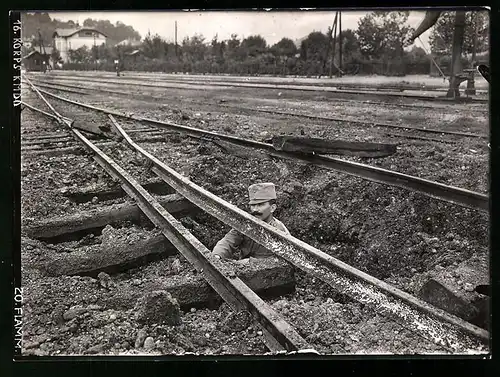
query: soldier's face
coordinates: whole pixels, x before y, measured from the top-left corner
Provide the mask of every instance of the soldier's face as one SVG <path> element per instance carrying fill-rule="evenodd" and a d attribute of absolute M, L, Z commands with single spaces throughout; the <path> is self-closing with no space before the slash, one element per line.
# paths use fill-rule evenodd
<path fill-rule="evenodd" d="M 250 207 L 251 214 L 263 221 L 267 220 L 270 216 L 275 210 L 277 205 L 273 204 L 271 206 L 270 202 L 265 202 L 263 203 L 255 204 L 251 204 Z"/>

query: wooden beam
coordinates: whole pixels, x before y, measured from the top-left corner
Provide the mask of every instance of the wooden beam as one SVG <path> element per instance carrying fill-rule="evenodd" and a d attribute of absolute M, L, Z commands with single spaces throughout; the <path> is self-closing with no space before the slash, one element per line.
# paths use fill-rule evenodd
<path fill-rule="evenodd" d="M 95 228 L 103 227 L 109 224 L 125 221 L 138 220 L 142 214 L 141 210 L 135 204 L 126 203 L 118 205 L 101 207 L 90 211 L 75 213 L 69 216 L 65 216 L 50 218 L 26 227 L 22 227 L 22 232 L 30 238 L 47 239 L 51 238 Z M 166 208 L 171 214 L 188 214 L 198 208 L 179 195 L 173 194 L 159 199 L 160 204 Z"/>
<path fill-rule="evenodd" d="M 339 140 L 333 140 L 317 138 L 284 136 L 274 136 L 272 140 L 273 145 L 276 150 L 291 152 L 296 152 L 322 154 L 333 154 L 366 157 L 385 157 L 394 154 L 398 148 L 393 144 L 385 144 L 366 142 L 355 142 Z"/>

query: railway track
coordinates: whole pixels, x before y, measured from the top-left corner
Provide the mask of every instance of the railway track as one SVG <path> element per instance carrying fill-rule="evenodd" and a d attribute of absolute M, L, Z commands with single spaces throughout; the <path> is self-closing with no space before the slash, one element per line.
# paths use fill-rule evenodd
<path fill-rule="evenodd" d="M 130 80 L 126 78 L 122 79 L 116 79 L 109 79 L 105 82 L 112 84 L 116 84 L 125 83 L 129 85 L 135 85 L 143 87 L 167 88 L 190 89 L 202 86 L 217 88 L 242 88 L 265 89 L 300 91 L 304 91 L 321 93 L 351 95 L 373 96 L 378 98 L 383 97 L 394 99 L 401 99 L 427 101 L 438 103 L 457 103 L 457 100 L 441 96 L 434 96 L 386 92 L 370 91 L 348 90 L 342 90 L 324 87 L 308 86 L 285 85 L 267 84 L 239 83 L 206 83 L 183 81 L 178 83 L 171 81 L 159 83 L 145 83 L 144 80 L 140 81 L 134 79 Z M 470 103 L 488 103 L 488 98 L 473 98 L 469 97 L 460 99 L 461 102 L 466 101 Z M 90 82 L 100 83 L 100 80 L 85 77 L 85 81 Z M 61 81 L 74 81 L 74 78 L 60 78 Z"/>
<path fill-rule="evenodd" d="M 281 232 L 196 185 L 166 165 L 134 142 L 112 115 L 108 114 L 116 132 L 124 139 L 128 146 L 150 161 L 153 172 L 179 193 L 204 211 L 268 248 L 276 255 L 329 285 L 339 292 L 371 307 L 381 314 L 389 316 L 402 324 L 412 331 L 450 350 L 458 352 L 483 352 L 489 340 L 488 332 L 428 304 L 375 278 L 355 269 L 294 237 Z M 34 111 L 38 111 L 64 125 L 81 144 L 92 154 L 94 159 L 113 177 L 121 182 L 126 193 L 134 199 L 139 207 L 146 215 L 193 265 L 228 304 L 237 310 L 244 308 L 249 311 L 265 335 L 266 344 L 271 351 L 311 351 L 309 345 L 289 324 L 254 293 L 223 263 L 212 257 L 207 249 L 177 221 L 128 173 L 73 126 L 73 120 L 62 116 L 42 95 L 48 93 L 38 89 L 28 81 L 33 89 L 48 106 L 52 113 L 25 105 Z M 184 127 L 183 132 L 194 135 L 200 135 L 200 130 Z M 252 142 L 232 137 L 233 141 L 245 144 Z"/>
<path fill-rule="evenodd" d="M 133 115 L 129 116 L 120 112 L 97 107 L 68 99 L 40 89 L 41 92 L 51 97 L 64 102 L 101 113 L 116 116 L 121 118 L 145 123 L 163 129 L 179 132 L 203 140 L 218 140 L 263 151 L 272 156 L 321 166 L 375 182 L 398 187 L 416 192 L 437 199 L 442 200 L 463 206 L 484 211 L 489 211 L 489 199 L 487 195 L 439 183 L 389 170 L 336 158 L 314 154 L 303 154 L 276 150 L 271 144 L 250 140 L 185 126 L 169 122 L 164 122 Z"/>
<path fill-rule="evenodd" d="M 200 81 L 205 81 L 209 82 L 213 81 L 230 82 L 259 82 L 272 84 L 278 82 L 287 85 L 309 85 L 331 87 L 360 88 L 372 89 L 406 91 L 404 90 L 421 91 L 431 91 L 446 92 L 449 87 L 440 85 L 429 85 L 407 84 L 403 83 L 399 85 L 397 84 L 364 84 L 336 81 L 329 78 L 327 82 L 314 79 L 310 79 L 309 82 L 291 79 L 292 81 L 283 80 L 283 78 L 269 78 L 264 76 L 250 77 L 236 77 L 195 75 L 186 78 L 181 75 L 160 75 L 154 78 L 166 81 L 173 78 L 181 81 L 194 79 Z M 128 76 L 139 78 L 150 78 L 150 75 L 142 75 L 137 72 L 127 72 Z M 483 92 L 487 92 L 488 88 L 476 88 L 476 91 Z"/>
<path fill-rule="evenodd" d="M 391 102 L 377 101 L 367 100 L 347 99 L 335 98 L 335 103 L 347 103 L 362 104 L 378 106 L 401 108 L 416 109 L 416 110 L 427 109 L 436 110 L 443 109 L 447 109 L 448 107 L 439 106 L 439 104 L 431 105 L 426 105 L 421 103 L 417 105 L 399 102 L 397 103 Z M 65 84 L 60 82 L 56 82 L 57 78 L 58 77 L 48 76 L 44 80 L 34 79 L 34 82 L 37 82 L 41 84 L 56 84 L 63 88 L 79 88 L 81 87 L 69 84 Z M 69 76 L 66 78 L 62 78 L 68 81 L 75 81 L 74 77 Z M 483 109 L 469 108 L 468 111 L 484 111 Z M 81 78 L 80 80 L 77 82 L 81 82 Z"/>
<path fill-rule="evenodd" d="M 64 124 L 71 129 L 72 133 L 85 147 L 89 152 L 93 153 L 95 159 L 107 173 L 121 182 L 126 193 L 135 200 L 140 208 L 153 223 L 160 228 L 167 239 L 178 249 L 180 253 L 200 271 L 215 291 L 236 310 L 248 310 L 254 317 L 259 327 L 265 334 L 266 344 L 271 351 L 296 351 L 310 348 L 305 340 L 273 310 L 238 278 L 233 274 L 224 271 L 224 267 L 221 262 L 211 256 L 209 251 L 176 220 L 171 214 L 166 211 L 154 197 L 150 194 L 128 173 L 87 138 L 79 131 L 71 127 L 72 121 L 63 117 L 53 108 L 54 115 L 44 111 L 44 115 Z M 29 106 L 34 110 L 39 112 L 43 111 Z"/>
<path fill-rule="evenodd" d="M 67 153 L 73 153 L 78 154 L 82 152 L 78 142 L 72 135 L 57 133 L 38 133 L 36 136 L 32 135 L 23 135 L 22 139 L 21 152 L 24 154 L 39 154 L 55 156 L 61 155 Z M 136 137 L 142 142 L 157 142 L 165 140 L 166 135 L 166 131 L 152 129 L 149 128 L 130 129 L 128 132 Z M 95 141 L 96 145 L 101 147 L 113 145 L 113 142 L 100 140 L 98 136 L 91 134 L 88 138 Z M 31 110 L 36 111 L 50 117 L 50 113 L 34 107 L 27 102 L 22 105 Z"/>
<path fill-rule="evenodd" d="M 420 140 L 444 143 L 454 143 L 462 137 L 478 138 L 487 139 L 487 135 L 477 133 L 450 131 L 411 126 L 405 126 L 384 122 L 368 122 L 356 119 L 313 115 L 299 113 L 279 110 L 254 108 L 232 105 L 217 103 L 212 105 L 227 109 L 262 113 L 315 120 L 329 122 L 344 122 L 365 127 L 370 127 L 385 128 L 389 130 L 400 130 L 404 132 L 409 131 L 413 133 L 402 134 L 400 133 L 386 132 L 387 136 L 404 138 L 412 140 Z M 131 93 L 122 91 L 91 87 L 85 87 L 73 85 L 57 84 L 49 84 L 45 82 L 35 81 L 40 87 L 64 92 L 75 93 L 76 88 L 79 90 L 78 94 L 89 95 L 88 91 L 106 93 L 130 97 Z M 151 95 L 143 96 L 134 94 L 134 98 L 140 98 L 144 97 L 151 102 L 151 98 L 162 99 L 162 97 Z M 455 139 L 443 139 L 442 136 L 449 136 Z M 206 103 L 199 102 L 200 105 L 206 105 Z M 423 135 L 430 135 L 434 137 L 425 136 Z M 435 137 L 440 136 L 440 138 Z"/>
<path fill-rule="evenodd" d="M 188 85 L 201 85 L 227 87 L 242 87 L 268 89 L 298 90 L 337 93 L 367 95 L 373 95 L 391 97 L 407 98 L 427 101 L 444 102 L 456 102 L 456 100 L 447 98 L 442 95 L 437 96 L 405 93 L 400 92 L 401 88 L 397 87 L 386 87 L 382 88 L 379 86 L 372 88 L 366 88 L 369 90 L 359 90 L 365 86 L 356 85 L 342 84 L 334 86 L 299 84 L 299 85 L 291 83 L 283 84 L 284 83 L 275 84 L 275 83 L 231 81 L 232 82 L 214 80 L 210 81 L 201 79 L 196 80 L 188 79 L 167 79 L 161 78 L 162 84 L 174 83 Z M 467 97 L 465 98 L 460 98 L 469 102 L 488 103 L 488 98 Z M 386 89 L 396 89 L 396 91 L 386 91 Z M 78 76 L 87 78 L 88 76 L 82 75 Z M 132 80 L 138 78 L 131 76 Z M 349 89 L 338 89 L 340 87 Z"/>

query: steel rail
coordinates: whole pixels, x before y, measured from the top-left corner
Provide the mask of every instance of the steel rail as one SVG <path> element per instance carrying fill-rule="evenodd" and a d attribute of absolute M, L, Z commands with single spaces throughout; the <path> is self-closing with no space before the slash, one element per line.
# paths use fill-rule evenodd
<path fill-rule="evenodd" d="M 443 140 L 435 138 L 428 137 L 422 136 L 418 136 L 401 134 L 388 132 L 384 132 L 384 134 L 391 138 L 395 138 L 406 139 L 401 141 L 400 140 L 401 144 L 405 144 L 406 141 L 413 140 L 428 141 L 447 144 L 455 144 L 456 142 L 457 141 L 449 140 Z"/>
<path fill-rule="evenodd" d="M 228 82 L 245 83 L 252 82 L 273 84 L 273 81 L 285 85 L 293 84 L 296 85 L 310 85 L 331 87 L 374 88 L 386 89 L 390 88 L 408 90 L 425 91 L 423 90 L 431 91 L 435 90 L 440 91 L 446 91 L 449 89 L 441 85 L 432 84 L 428 85 L 425 84 L 421 85 L 408 83 L 408 84 L 387 83 L 379 84 L 372 83 L 364 84 L 349 82 L 344 83 L 333 81 L 313 82 L 317 79 L 310 79 L 312 82 L 288 81 L 283 81 L 282 78 L 261 76 L 259 77 L 239 77 L 195 75 L 190 75 L 186 76 L 163 74 L 153 77 L 149 74 L 142 74 L 136 71 L 128 71 L 127 77 L 140 80 L 143 79 L 168 82 L 169 81 L 192 81 L 194 80 L 208 82 Z M 74 77 L 85 78 L 90 76 L 77 71 L 67 74 L 63 71 L 59 71 L 57 77 Z M 489 88 L 479 88 L 478 90 L 487 91 Z M 116 77 L 113 73 L 108 75 L 112 77 Z"/>
<path fill-rule="evenodd" d="M 28 108 L 32 110 L 40 113 L 46 116 L 51 118 L 59 123 L 63 122 L 55 115 L 49 113 L 43 110 L 37 108 L 29 104 L 24 101 L 21 101 L 22 104 Z"/>
<path fill-rule="evenodd" d="M 237 277 L 233 270 L 212 255 L 210 251 L 197 239 L 128 173 L 89 140 L 79 131 L 71 126 L 72 122 L 68 118 L 59 117 L 60 121 L 66 124 L 74 134 L 94 156 L 95 160 L 114 178 L 121 181 L 123 190 L 135 200 L 138 206 L 146 215 L 161 231 L 164 235 L 195 268 L 201 273 L 212 288 L 235 310 L 247 310 L 263 333 L 266 346 L 273 352 L 286 351 L 308 351 L 317 353 L 285 320 L 244 283 L 241 279 Z M 48 104 L 47 100 L 38 92 L 41 98 Z M 45 112 L 44 115 L 52 115 Z"/>
<path fill-rule="evenodd" d="M 390 107 L 400 107 L 420 110 L 425 109 L 438 110 L 442 109 L 446 109 L 449 107 L 440 106 L 420 105 L 414 105 L 406 103 L 397 103 L 376 101 L 372 101 L 349 99 L 342 99 L 336 98 L 334 102 L 354 103 L 358 103 L 370 105 L 376 105 Z M 74 85 L 57 82 L 57 78 L 53 77 L 49 77 L 45 79 L 49 81 L 44 81 L 37 78 L 32 80 L 32 81 L 37 83 L 40 87 L 44 87 L 39 83 L 43 84 L 56 85 L 65 88 L 70 88 L 84 90 L 89 90 L 100 91 L 114 94 L 118 94 L 131 95 L 127 92 L 115 91 L 107 89 Z M 475 108 L 471 108 L 466 110 L 475 112 L 480 111 L 485 111 L 482 109 Z M 152 95 L 149 97 L 161 99 L 161 97 Z M 74 80 L 68 80 L 66 81 L 74 82 Z M 297 116 L 301 116 L 299 113 Z M 63 89 L 58 89 L 63 91 Z M 218 104 L 216 105 L 223 106 Z M 94 83 L 90 82 L 92 84 Z"/>
<path fill-rule="evenodd" d="M 489 138 L 485 135 L 471 133 L 454 131 L 445 131 L 409 126 L 403 126 L 382 122 L 374 122 L 358 120 L 354 119 L 323 116 L 318 116 L 294 113 L 278 110 L 256 109 L 249 108 L 238 106 L 224 105 L 220 105 L 221 107 L 230 108 L 235 108 L 266 113 L 285 115 L 330 121 L 334 121 L 358 124 L 366 124 L 374 127 L 397 128 L 395 129 L 411 130 L 432 133 L 460 136 L 484 138 Z"/>
<path fill-rule="evenodd" d="M 236 83 L 218 82 L 205 82 L 190 80 L 191 81 L 173 80 L 164 80 L 161 84 L 166 84 L 171 83 L 185 85 L 190 85 L 230 87 L 236 87 L 285 90 L 294 90 L 313 91 L 345 94 L 376 95 L 392 97 L 400 97 L 419 100 L 439 102 L 453 102 L 456 100 L 448 98 L 443 95 L 438 95 L 441 93 L 446 93 L 446 91 L 434 91 L 434 95 L 414 94 L 407 93 L 396 91 L 386 91 L 379 89 L 374 89 L 359 87 L 363 89 L 344 89 L 344 85 L 328 86 L 287 84 L 257 83 L 248 83 L 240 82 Z M 466 97 L 468 102 L 485 103 L 489 102 L 487 98 Z"/>
<path fill-rule="evenodd" d="M 484 351 L 485 344 L 489 339 L 489 333 L 458 318 L 432 306 L 369 275 L 355 269 L 350 266 L 291 236 L 285 234 L 235 207 L 196 185 L 167 166 L 133 142 L 113 119 L 109 117 L 129 145 L 154 163 L 153 171 L 186 198 L 215 217 L 255 240 L 279 256 L 324 281 L 341 292 L 374 308 L 379 312 L 390 315 L 407 325 L 410 329 L 443 346 L 457 351 L 468 352 Z"/>
<path fill-rule="evenodd" d="M 328 284 L 338 291 L 375 309 L 379 313 L 391 316 L 411 330 L 442 346 L 456 351 L 475 352 L 482 350 L 489 339 L 488 332 L 440 309 L 434 307 L 386 283 L 356 269 L 290 235 L 284 233 L 209 192 L 175 171 L 135 143 L 123 130 L 113 117 L 108 115 L 117 130 L 131 147 L 153 163 L 152 171 L 187 199 L 211 215 L 257 242 L 280 257 L 306 272 Z"/>
<path fill-rule="evenodd" d="M 23 145 L 33 145 L 49 143 L 57 143 L 62 142 L 73 141 L 73 137 L 72 139 L 70 135 L 65 135 L 63 136 L 47 138 L 42 137 L 38 138 L 27 139 L 23 140 L 24 138 L 21 139 Z"/>
<path fill-rule="evenodd" d="M 61 91 L 75 94 L 88 95 L 88 93 L 83 92 L 68 88 L 67 89 L 64 85 L 58 84 L 49 84 L 43 83 L 43 84 L 37 81 L 35 81 L 35 82 L 38 87 L 49 89 L 57 90 Z"/>
<path fill-rule="evenodd" d="M 266 344 L 271 351 L 294 351 L 311 348 L 307 343 L 278 313 L 273 310 L 239 278 L 221 262 L 216 259 L 204 245 L 200 242 L 178 221 L 162 207 L 160 203 L 127 173 L 76 130 L 73 130 L 85 144 L 95 155 L 95 159 L 111 174 L 122 181 L 124 190 L 134 199 L 139 207 L 147 216 L 162 232 L 165 236 L 196 269 L 201 272 L 206 280 L 217 293 L 236 310 L 248 310 L 265 333 Z"/>
<path fill-rule="evenodd" d="M 363 124 L 372 127 L 382 127 L 416 131 L 444 135 L 463 136 L 468 137 L 483 138 L 488 139 L 487 135 L 455 131 L 449 131 L 432 129 L 410 126 L 404 126 L 382 122 L 374 122 L 345 118 L 303 114 L 279 110 L 262 109 L 228 105 L 216 104 L 216 106 L 233 109 L 239 109 L 249 111 L 266 113 L 305 118 L 309 119 L 351 123 L 356 124 Z M 64 87 L 69 87 L 87 91 L 96 91 L 105 93 L 125 95 L 126 96 L 131 96 L 130 92 L 91 87 L 85 87 L 74 85 L 57 84 L 51 85 L 40 84 L 40 80 L 36 83 L 39 87 L 63 91 L 75 92 L 69 90 L 56 88 L 55 85 L 60 85 Z M 161 99 L 157 96 L 151 96 L 151 97 Z M 83 92 L 80 94 L 89 94 Z M 440 142 L 442 140 L 434 140 Z"/>
<path fill-rule="evenodd" d="M 123 118 L 151 124 L 157 127 L 184 133 L 191 136 L 208 140 L 223 140 L 238 145 L 261 150 L 272 156 L 320 166 L 382 184 L 398 187 L 416 192 L 432 198 L 448 202 L 472 209 L 478 209 L 486 212 L 489 211 L 489 196 L 484 194 L 401 173 L 381 168 L 322 155 L 296 153 L 276 150 L 273 145 L 203 130 L 173 123 L 144 118 L 133 115 L 129 116 L 113 110 L 109 110 L 85 104 L 65 98 L 41 89 L 40 91 L 54 98 L 82 107 Z"/>
<path fill-rule="evenodd" d="M 205 83 L 198 81 L 185 81 L 177 83 L 172 80 L 162 82 L 161 85 L 134 82 L 133 80 L 139 80 L 132 77 L 131 81 L 127 81 L 107 80 L 108 83 L 124 83 L 148 87 L 165 88 L 173 87 L 169 83 L 173 84 L 189 86 L 199 85 L 200 86 L 237 87 L 265 89 L 292 90 L 322 92 L 344 94 L 372 95 L 377 96 L 382 96 L 406 98 L 431 101 L 436 102 L 440 101 L 449 102 L 454 102 L 454 100 L 443 96 L 431 96 L 414 94 L 410 94 L 374 91 L 368 91 L 336 89 L 329 87 L 325 87 L 310 85 L 283 85 L 275 84 L 253 83 L 233 83 L 213 82 Z M 468 100 L 471 102 L 487 103 L 489 99 L 471 98 Z M 85 77 L 87 82 L 98 82 L 97 80 Z M 61 80 L 72 80 L 68 78 L 61 78 Z"/>

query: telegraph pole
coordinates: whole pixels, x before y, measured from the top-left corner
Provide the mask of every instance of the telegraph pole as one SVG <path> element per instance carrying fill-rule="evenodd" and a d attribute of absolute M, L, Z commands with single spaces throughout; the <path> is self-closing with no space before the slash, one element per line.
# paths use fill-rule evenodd
<path fill-rule="evenodd" d="M 93 35 L 94 43 L 94 51 L 95 57 L 94 55 L 95 67 L 96 72 L 97 70 L 97 56 L 96 39 L 96 35 L 94 31 Z"/>
<path fill-rule="evenodd" d="M 175 51 L 176 57 L 178 57 L 178 53 L 177 40 L 177 21 L 175 21 Z"/>
<path fill-rule="evenodd" d="M 329 37 L 326 53 L 323 62 L 322 70 L 320 76 L 324 74 L 325 69 L 327 60 L 330 54 L 330 46 L 332 42 L 332 36 L 334 29 L 335 26 L 336 28 L 338 13 L 337 11 L 335 14 L 335 17 L 333 22 L 332 27 L 329 33 Z"/>
<path fill-rule="evenodd" d="M 334 63 L 336 44 L 337 31 L 338 13 L 340 12 L 336 12 L 335 21 L 333 27 L 333 37 L 332 52 L 329 67 L 329 76 L 331 79 L 332 75 L 332 68 Z"/>
<path fill-rule="evenodd" d="M 339 11 L 338 25 L 339 35 L 339 67 L 338 72 L 339 76 L 342 76 L 342 47 L 343 49 L 342 40 L 342 29 L 341 16 L 341 12 Z"/>

